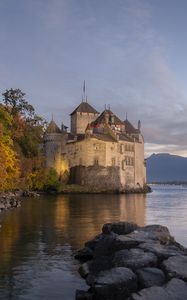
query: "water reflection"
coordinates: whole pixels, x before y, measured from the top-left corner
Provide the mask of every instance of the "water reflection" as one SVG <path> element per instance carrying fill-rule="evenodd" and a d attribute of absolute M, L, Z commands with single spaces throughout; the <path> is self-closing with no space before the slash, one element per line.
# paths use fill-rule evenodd
<path fill-rule="evenodd" d="M 73 259 L 72 254 L 73 248 L 81 248 L 85 241 L 91 238 L 101 231 L 103 223 L 114 221 L 124 220 L 133 221 L 141 225 L 146 223 L 145 217 L 146 199 L 145 195 L 70 195 L 72 196 L 44 197 L 25 200 L 21 208 L 0 215 L 0 222 L 2 226 L 0 230 L 0 299 L 16 299 L 62 299 L 69 300 L 74 298 L 74 293 L 76 288 L 80 288 L 85 284 L 79 277 L 76 271 L 78 266 Z M 51 285 L 54 285 L 55 289 L 51 289 Z"/>
<path fill-rule="evenodd" d="M 85 241 L 91 238 L 101 231 L 103 223 L 122 220 L 133 221 L 141 225 L 145 225 L 145 204 L 146 200 L 145 195 L 104 195 L 100 196 L 96 195 L 73 195 L 71 196 L 59 196 L 56 202 L 55 223 L 55 230 L 58 236 L 62 241 L 65 237 L 69 241 L 74 248 L 82 247 Z"/>

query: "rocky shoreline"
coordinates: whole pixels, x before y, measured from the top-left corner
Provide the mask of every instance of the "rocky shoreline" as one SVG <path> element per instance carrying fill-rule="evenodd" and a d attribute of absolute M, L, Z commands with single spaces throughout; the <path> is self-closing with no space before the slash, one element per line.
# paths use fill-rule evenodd
<path fill-rule="evenodd" d="M 102 229 L 102 233 L 98 235 L 92 240 L 85 243 L 85 248 L 76 252 L 75 258 L 82 262 L 79 272 L 81 276 L 85 279 L 89 287 L 88 291 L 76 290 L 76 300 L 159 300 L 183 300 L 187 299 L 187 249 L 175 241 L 174 237 L 171 236 L 167 227 L 159 225 L 149 225 L 144 227 L 140 227 L 134 223 L 123 222 L 105 224 Z"/>
<path fill-rule="evenodd" d="M 12 192 L 1 192 L 0 195 L 0 213 L 7 210 L 20 207 L 23 199 L 26 197 L 35 197 L 39 196 L 39 194 L 35 192 L 31 191 L 14 191 Z"/>

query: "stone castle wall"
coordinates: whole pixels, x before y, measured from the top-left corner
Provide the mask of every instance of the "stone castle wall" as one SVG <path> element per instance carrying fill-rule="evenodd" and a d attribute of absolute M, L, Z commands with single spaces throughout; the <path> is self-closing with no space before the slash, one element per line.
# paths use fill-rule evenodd
<path fill-rule="evenodd" d="M 101 185 L 106 186 L 110 186 L 114 189 L 121 187 L 121 189 L 143 187 L 146 183 L 146 169 L 144 163 L 144 143 L 140 138 L 140 142 L 114 141 L 105 141 L 90 137 L 83 139 L 85 140 L 65 143 L 64 138 L 61 134 L 48 135 L 45 145 L 46 166 L 55 168 L 60 176 L 62 176 L 64 172 L 70 172 L 71 182 L 73 183 L 91 185 L 92 181 L 94 188 L 98 183 L 98 188 Z M 95 170 L 99 170 L 102 172 L 96 175 Z M 115 173 L 116 179 L 115 181 L 113 177 Z"/>
<path fill-rule="evenodd" d="M 75 166 L 77 167 L 72 167 L 70 170 L 70 183 L 73 184 L 77 184 L 89 186 L 95 189 L 97 189 L 101 191 L 118 191 L 121 189 L 120 180 L 119 167 L 115 167 L 91 166 L 87 167 L 83 166 Z"/>

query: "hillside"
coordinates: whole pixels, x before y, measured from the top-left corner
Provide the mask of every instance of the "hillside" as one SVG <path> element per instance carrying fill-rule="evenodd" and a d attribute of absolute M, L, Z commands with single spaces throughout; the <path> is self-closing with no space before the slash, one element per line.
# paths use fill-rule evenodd
<path fill-rule="evenodd" d="M 179 182 L 187 182 L 187 158 L 175 155 L 167 154 L 168 153 L 164 153 L 160 154 L 154 154 L 150 156 L 147 160 L 147 181 L 150 182 L 171 182 L 175 181 Z"/>

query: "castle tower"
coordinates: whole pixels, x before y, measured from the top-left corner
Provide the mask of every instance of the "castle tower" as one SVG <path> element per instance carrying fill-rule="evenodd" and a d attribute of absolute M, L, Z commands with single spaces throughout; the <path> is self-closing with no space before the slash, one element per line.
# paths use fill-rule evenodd
<path fill-rule="evenodd" d="M 84 134 L 88 124 L 94 121 L 99 116 L 99 112 L 96 111 L 87 101 L 87 97 L 85 91 L 85 82 L 84 80 L 83 88 L 83 92 L 82 101 L 78 107 L 70 114 L 71 118 L 71 133 L 74 134 Z"/>
<path fill-rule="evenodd" d="M 48 126 L 46 131 L 44 135 L 44 147 L 45 155 L 46 167 L 49 168 L 54 168 L 60 176 L 61 172 L 61 153 L 62 137 L 62 133 L 60 129 L 54 121 L 53 119 L 52 119 Z"/>
<path fill-rule="evenodd" d="M 70 115 L 71 117 L 71 133 L 74 134 L 84 134 L 88 124 L 89 123 L 93 122 L 99 116 L 99 112 L 96 111 L 91 105 L 86 102 L 83 101 Z"/>

